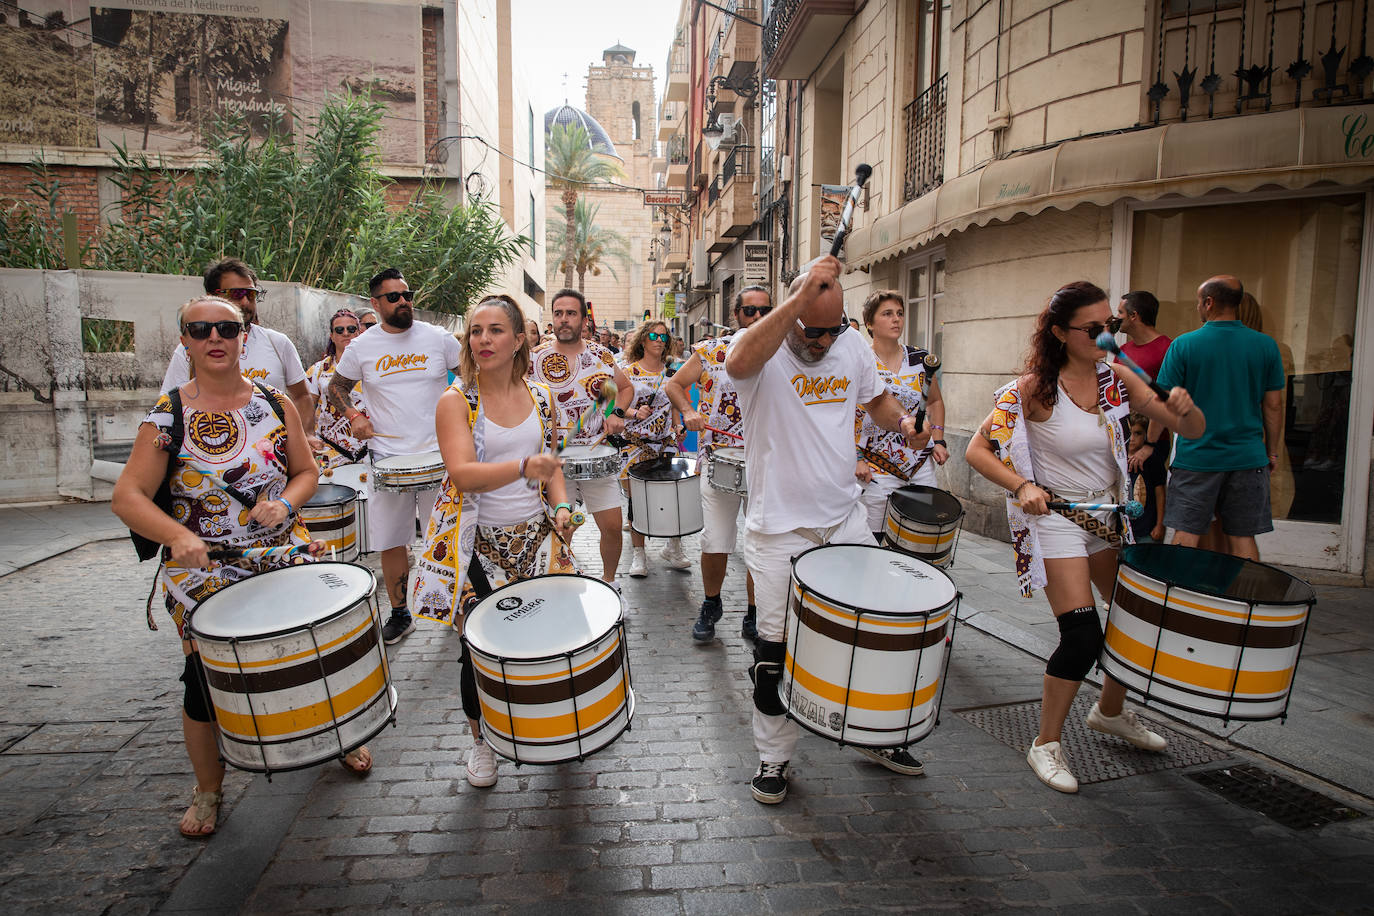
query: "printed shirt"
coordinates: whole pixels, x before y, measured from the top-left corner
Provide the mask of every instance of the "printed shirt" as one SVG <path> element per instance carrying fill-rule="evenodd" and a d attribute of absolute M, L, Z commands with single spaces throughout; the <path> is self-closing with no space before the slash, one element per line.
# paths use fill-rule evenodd
<path fill-rule="evenodd" d="M 305 379 L 305 372 L 295 346 L 287 336 L 277 331 L 253 323 L 242 336 L 240 351 L 240 365 L 243 376 L 251 381 L 261 382 L 281 391 Z M 184 346 L 179 343 L 168 365 L 161 388 L 164 393 L 185 384 L 190 378 L 189 359 Z"/>
<path fill-rule="evenodd" d="M 856 409 L 856 444 L 869 462 L 881 472 L 909 481 L 917 469 L 929 459 L 933 446 L 917 449 L 908 446 L 902 434 L 881 429 L 863 407 Z M 902 362 L 895 372 L 889 369 L 874 355 L 878 377 L 885 387 L 900 403 L 905 413 L 915 415 L 923 402 L 921 392 L 926 376 L 924 361 L 927 351 L 912 347 L 906 347 Z"/>
<path fill-rule="evenodd" d="M 725 359 L 731 336 L 725 336 L 701 341 L 692 348 L 698 356 L 701 366 L 701 373 L 698 383 L 700 393 L 697 411 L 706 418 L 706 423 L 716 429 L 743 436 L 743 420 L 738 393 L 733 382 L 725 371 Z M 699 441 L 704 452 L 718 447 L 740 447 L 742 440 L 707 429 L 700 432 Z"/>
<path fill-rule="evenodd" d="M 568 434 L 568 445 L 588 445 L 598 443 L 604 435 L 604 417 L 602 412 L 595 409 L 596 394 L 604 380 L 613 379 L 616 365 L 609 350 L 596 343 L 584 341 L 582 350 L 571 359 L 555 349 L 554 341 L 539 345 L 532 353 L 531 379 L 547 386 L 553 393 L 559 427 Z M 582 429 L 577 431 L 578 419 L 582 417 Z"/>
<path fill-rule="evenodd" d="M 656 372 L 647 369 L 640 363 L 632 363 L 622 369 L 635 389 L 631 409 L 649 406 L 652 410 L 647 419 L 627 419 L 624 436 L 632 443 L 622 450 L 620 456 L 621 469 L 620 476 L 622 480 L 628 478 L 628 468 L 635 463 L 657 457 L 675 445 L 671 420 L 672 408 L 663 389 L 667 369 Z"/>
<path fill-rule="evenodd" d="M 317 400 L 315 434 L 325 442 L 326 451 L 319 461 L 322 470 L 358 462 L 367 449 L 367 443 L 349 435 L 349 421 L 335 410 L 327 395 L 327 390 L 338 366 L 332 358 L 326 357 L 306 369 L 306 382 L 308 391 Z M 351 398 L 352 406 L 360 411 L 364 409 L 361 384 L 354 386 Z"/>

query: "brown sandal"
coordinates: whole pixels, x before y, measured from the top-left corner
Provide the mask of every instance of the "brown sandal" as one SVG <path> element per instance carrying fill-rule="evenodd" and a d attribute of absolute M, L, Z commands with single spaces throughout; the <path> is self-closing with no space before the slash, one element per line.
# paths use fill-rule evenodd
<path fill-rule="evenodd" d="M 373 759 L 369 749 L 364 745 L 348 753 L 340 759 L 340 763 L 346 770 L 359 776 L 365 776 L 370 773 L 373 763 Z"/>
<path fill-rule="evenodd" d="M 199 790 L 198 786 L 193 788 L 193 794 L 191 806 L 196 828 L 194 832 L 187 830 L 185 826 L 179 826 L 181 834 L 187 838 L 204 839 L 214 835 L 219 807 L 223 798 L 223 791 L 208 792 Z M 211 827 L 209 831 L 203 830 L 207 826 Z"/>

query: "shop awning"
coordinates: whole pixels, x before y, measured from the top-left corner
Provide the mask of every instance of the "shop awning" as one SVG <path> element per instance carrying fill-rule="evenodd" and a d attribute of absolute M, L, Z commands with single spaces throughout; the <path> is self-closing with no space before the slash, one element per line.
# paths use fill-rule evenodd
<path fill-rule="evenodd" d="M 1322 183 L 1356 185 L 1374 180 L 1374 108 L 1362 106 L 1306 109 L 1166 125 L 1150 129 L 1077 140 L 996 161 L 952 180 L 853 233 L 846 244 L 848 265 L 863 267 L 903 254 L 944 235 L 1022 214 L 1035 214 L 1051 207 L 1066 211 L 1084 202 L 1105 206 L 1122 199 L 1153 200 L 1168 195 L 1198 197 L 1219 189 L 1245 193 L 1265 186 L 1298 189 Z"/>

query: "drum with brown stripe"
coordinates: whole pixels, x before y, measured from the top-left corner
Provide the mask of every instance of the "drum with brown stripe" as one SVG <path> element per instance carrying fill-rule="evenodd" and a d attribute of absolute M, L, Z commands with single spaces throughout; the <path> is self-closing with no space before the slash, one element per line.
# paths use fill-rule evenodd
<path fill-rule="evenodd" d="M 616 740 L 631 724 L 634 702 L 620 594 L 605 582 L 579 575 L 546 575 L 505 585 L 483 598 L 465 616 L 463 637 L 471 655 L 481 712 L 483 736 L 493 750 L 517 763 L 551 764 L 582 759 Z"/>
<path fill-rule="evenodd" d="M 951 493 L 928 486 L 909 484 L 895 490 L 889 495 L 884 518 L 884 545 L 903 551 L 940 568 L 952 566 L 964 512 L 962 505 Z"/>
<path fill-rule="evenodd" d="M 1224 554 L 1172 545 L 1144 544 L 1123 548 L 1100 663 L 1107 673 L 1149 701 L 1223 719 L 1262 720 L 1284 716 L 1315 595 L 1308 583 L 1272 566 Z"/>
<path fill-rule="evenodd" d="M 376 580 L 370 570 L 353 564 L 318 562 L 274 570 L 233 583 L 200 603 L 192 614 L 188 630 L 197 644 L 208 683 L 223 759 L 241 769 L 269 773 L 311 766 L 343 755 L 367 742 L 395 717 L 396 698 L 380 633 L 380 617 L 372 600 Z"/>
<path fill-rule="evenodd" d="M 299 516 L 313 538 L 324 542 L 332 553 L 330 558 L 349 563 L 359 556 L 357 501 L 357 493 L 346 485 L 321 483 L 312 498 L 300 506 Z"/>
<path fill-rule="evenodd" d="M 898 552 L 867 545 L 827 545 L 807 550 L 794 559 L 785 634 L 786 648 L 781 695 L 789 715 L 811 731 L 841 743 L 878 747 L 906 746 L 927 736 L 937 723 L 959 598 L 953 582 L 938 568 Z"/>

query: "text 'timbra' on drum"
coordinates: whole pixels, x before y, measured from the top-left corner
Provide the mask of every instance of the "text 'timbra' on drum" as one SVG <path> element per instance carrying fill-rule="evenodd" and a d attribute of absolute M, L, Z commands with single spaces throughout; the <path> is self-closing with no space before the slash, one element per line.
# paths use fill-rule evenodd
<path fill-rule="evenodd" d="M 563 462 L 563 472 L 566 480 L 585 480 L 611 477 L 619 472 L 619 451 L 613 446 L 604 444 L 570 446 L 561 450 L 559 456 Z"/>
<path fill-rule="evenodd" d="M 436 451 L 412 455 L 400 455 L 374 459 L 372 468 L 373 476 L 373 486 L 378 490 L 395 492 L 420 491 L 438 488 L 446 473 L 441 454 Z"/>
<path fill-rule="evenodd" d="M 358 502 L 355 489 L 340 484 L 321 483 L 312 497 L 300 506 L 299 517 L 314 539 L 323 541 L 331 552 L 330 556 L 344 562 L 351 562 L 359 556 L 358 532 L 359 524 L 356 508 Z"/>
<path fill-rule="evenodd" d="M 785 628 L 786 650 L 780 694 L 789 715 L 809 730 L 839 743 L 873 747 L 901 747 L 923 739 L 937 724 L 959 600 L 954 584 L 942 570 L 898 552 L 869 545 L 824 545 L 807 550 L 794 558 Z"/>
<path fill-rule="evenodd" d="M 200 653 L 215 717 L 221 755 L 228 763 L 245 770 L 268 773 L 303 768 L 346 755 L 379 733 L 395 716 L 397 703 L 381 636 L 381 621 L 372 599 L 376 583 L 370 570 L 353 564 L 321 562 L 275 569 L 231 584 L 205 599 L 194 609 L 188 627 Z"/>
<path fill-rule="evenodd" d="M 1285 716 L 1315 594 L 1310 584 L 1276 567 L 1220 553 L 1173 545 L 1139 544 L 1122 549 L 1101 658 L 1103 670 L 1147 701 L 1222 719 L 1262 720 Z"/>
<path fill-rule="evenodd" d="M 946 568 L 952 565 L 964 511 L 960 501 L 950 493 L 928 486 L 909 484 L 896 489 L 889 495 L 884 522 L 884 543 L 940 568 Z"/>
<path fill-rule="evenodd" d="M 747 483 L 744 447 L 718 447 L 710 450 L 707 461 L 707 476 L 709 485 L 721 491 L 739 495 L 747 495 Z"/>
<path fill-rule="evenodd" d="M 649 537 L 677 537 L 700 532 L 704 526 L 704 513 L 701 501 L 701 480 L 695 460 L 688 458 L 663 456 L 632 464 L 627 472 L 630 497 L 630 524 L 633 531 Z"/>
<path fill-rule="evenodd" d="M 462 637 L 469 649 L 481 711 L 483 737 L 494 751 L 517 763 L 552 764 L 582 759 L 616 740 L 631 725 L 634 703 L 620 594 L 603 580 L 559 574 L 518 581 L 491 592 L 465 615 Z"/>

